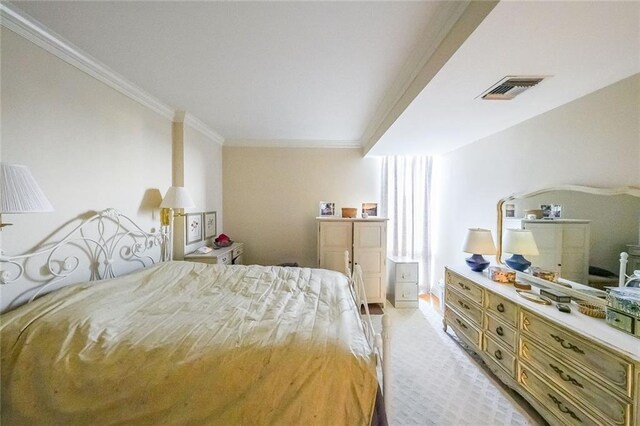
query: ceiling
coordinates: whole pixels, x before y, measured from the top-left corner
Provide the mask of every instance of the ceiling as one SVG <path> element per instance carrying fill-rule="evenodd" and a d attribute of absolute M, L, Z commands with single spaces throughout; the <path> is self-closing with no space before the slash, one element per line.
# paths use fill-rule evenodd
<path fill-rule="evenodd" d="M 12 3 L 52 31 L 175 110 L 188 112 L 226 139 L 225 144 L 267 146 L 362 146 L 371 154 L 436 154 L 446 152 L 521 122 L 640 71 L 640 2 L 502 2 L 469 29 L 470 36 L 457 37 L 452 56 L 435 67 L 431 54 L 454 35 L 456 19 L 471 9 L 466 2 L 328 2 L 116 2 L 108 1 L 18 2 Z M 475 98 L 502 77 L 517 74 L 549 75 L 553 76 L 512 101 L 483 101 Z M 420 80 L 419 72 L 432 66 L 433 74 Z"/>

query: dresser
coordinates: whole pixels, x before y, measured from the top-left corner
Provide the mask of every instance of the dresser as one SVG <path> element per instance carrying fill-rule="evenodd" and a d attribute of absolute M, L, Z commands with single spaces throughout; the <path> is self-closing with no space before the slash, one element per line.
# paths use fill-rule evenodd
<path fill-rule="evenodd" d="M 402 257 L 389 257 L 387 267 L 388 271 L 387 294 L 387 298 L 395 308 L 418 308 L 419 265 L 418 261 L 410 258 Z"/>
<path fill-rule="evenodd" d="M 558 272 L 562 278 L 581 283 L 587 283 L 588 279 L 590 239 L 590 222 L 586 220 L 563 219 L 543 220 L 533 220 L 508 218 L 504 221 L 506 229 L 526 229 L 532 231 L 539 252 L 537 256 L 529 255 L 525 257 L 535 266 L 544 269 Z"/>
<path fill-rule="evenodd" d="M 607 325 L 604 320 L 596 319 L 581 314 L 572 302 L 572 312 L 567 314 L 558 311 L 554 306 L 540 305 L 520 297 L 512 286 L 491 281 L 482 273 L 470 271 L 466 266 L 445 268 L 445 309 L 443 323 L 445 331 L 450 327 L 460 339 L 473 349 L 503 382 L 517 391 L 551 424 L 582 425 L 640 425 L 640 340 Z"/>
<path fill-rule="evenodd" d="M 233 244 L 227 247 L 219 248 L 214 248 L 211 252 L 204 254 L 194 252 L 184 256 L 184 260 L 187 261 L 215 264 L 222 264 L 229 265 L 234 264 L 239 265 L 243 265 L 243 254 L 244 252 L 243 243 L 234 242 Z"/>
<path fill-rule="evenodd" d="M 365 292 L 368 303 L 378 303 L 385 304 L 387 279 L 386 264 L 386 229 L 387 219 L 380 218 L 355 219 L 332 217 L 317 217 L 318 244 L 317 255 L 318 267 L 335 271 L 344 272 L 344 255 L 345 251 L 349 252 L 349 260 L 362 267 Z"/>

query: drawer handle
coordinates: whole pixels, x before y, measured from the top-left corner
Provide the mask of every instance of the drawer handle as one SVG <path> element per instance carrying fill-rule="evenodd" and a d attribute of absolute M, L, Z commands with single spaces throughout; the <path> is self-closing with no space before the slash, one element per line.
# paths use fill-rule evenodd
<path fill-rule="evenodd" d="M 562 338 L 556 335 L 552 334 L 550 334 L 551 337 L 559 343 L 563 348 L 568 349 L 569 349 L 575 352 L 583 355 L 585 354 L 583 350 L 582 350 L 576 346 L 568 342 L 567 342 Z"/>
<path fill-rule="evenodd" d="M 503 356 L 500 350 L 496 350 L 494 353 L 494 354 L 496 358 L 496 359 L 501 360 L 503 359 Z"/>
<path fill-rule="evenodd" d="M 500 302 L 497 306 L 497 308 L 498 312 L 503 313 L 505 310 L 504 305 L 501 303 Z"/>
<path fill-rule="evenodd" d="M 496 333 L 500 336 L 503 336 L 504 334 L 503 328 L 500 326 L 499 325 L 496 329 Z"/>
<path fill-rule="evenodd" d="M 457 318 L 456 317 L 456 322 L 462 327 L 466 329 L 467 329 L 467 328 L 466 324 L 465 324 Z"/>
<path fill-rule="evenodd" d="M 569 414 L 573 419 L 578 421 L 578 422 L 582 423 L 582 420 L 571 410 L 563 405 L 562 401 L 558 400 L 555 396 L 549 393 L 548 394 L 548 395 L 562 413 Z"/>
<path fill-rule="evenodd" d="M 463 283 L 462 282 L 458 282 L 459 286 L 463 289 L 469 291 L 471 290 L 470 287 L 469 287 Z"/>
<path fill-rule="evenodd" d="M 562 380 L 572 383 L 572 384 L 581 388 L 584 388 L 584 386 L 569 375 L 564 373 L 560 368 L 550 363 L 549 362 L 549 366 L 559 375 Z"/>
<path fill-rule="evenodd" d="M 470 310 L 470 308 L 467 304 L 462 301 L 459 300 L 458 302 L 460 306 L 464 308 L 465 309 Z"/>

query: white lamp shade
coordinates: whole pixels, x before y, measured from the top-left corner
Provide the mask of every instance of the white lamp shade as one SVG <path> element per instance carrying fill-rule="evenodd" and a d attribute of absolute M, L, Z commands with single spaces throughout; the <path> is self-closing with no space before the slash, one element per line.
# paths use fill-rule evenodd
<path fill-rule="evenodd" d="M 0 213 L 19 213 L 50 212 L 54 210 L 51 204 L 35 180 L 27 166 L 3 163 L 0 163 Z"/>
<path fill-rule="evenodd" d="M 167 191 L 160 205 L 161 208 L 167 208 L 178 209 L 191 208 L 195 207 L 195 204 L 187 191 L 184 187 L 171 186 Z"/>
<path fill-rule="evenodd" d="M 465 239 L 463 246 L 463 251 L 472 254 L 479 254 L 494 255 L 496 251 L 495 245 L 490 230 L 477 228 L 470 228 Z"/>
<path fill-rule="evenodd" d="M 530 230 L 512 229 L 508 229 L 505 234 L 504 247 L 504 251 L 511 254 L 528 255 L 538 255 L 539 253 L 533 234 Z"/>

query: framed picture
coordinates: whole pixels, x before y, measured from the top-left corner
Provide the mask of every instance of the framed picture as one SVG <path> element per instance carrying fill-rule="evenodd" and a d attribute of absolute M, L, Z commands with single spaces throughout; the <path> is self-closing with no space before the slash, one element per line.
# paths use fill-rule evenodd
<path fill-rule="evenodd" d="M 335 214 L 335 203 L 331 202 L 320 202 L 319 207 L 320 216 L 334 216 Z"/>
<path fill-rule="evenodd" d="M 187 245 L 202 241 L 203 228 L 202 223 L 203 213 L 189 213 L 185 215 L 186 219 L 185 223 L 186 229 L 186 243 Z"/>
<path fill-rule="evenodd" d="M 204 212 L 204 239 L 214 238 L 217 234 L 217 213 L 214 211 L 210 212 Z"/>
<path fill-rule="evenodd" d="M 562 207 L 561 205 L 551 204 L 542 204 L 544 205 L 540 205 L 540 210 L 541 208 L 543 214 L 543 218 L 551 218 L 549 219 L 557 218 L 561 218 L 561 213 Z"/>
<path fill-rule="evenodd" d="M 378 214 L 378 204 L 376 203 L 362 203 L 362 209 L 363 217 L 376 217 Z"/>

